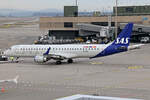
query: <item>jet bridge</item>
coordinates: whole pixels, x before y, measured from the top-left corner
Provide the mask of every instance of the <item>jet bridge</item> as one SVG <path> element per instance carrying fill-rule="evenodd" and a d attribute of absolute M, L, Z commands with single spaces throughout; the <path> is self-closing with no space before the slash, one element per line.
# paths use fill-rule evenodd
<path fill-rule="evenodd" d="M 148 38 L 147 41 L 145 39 L 145 43 L 146 42 L 150 42 L 150 25 L 134 24 L 133 29 L 132 36 L 131 37 L 131 41 L 136 42 L 142 42 L 143 39 Z M 120 23 L 120 29 L 122 30 L 127 23 Z"/>
<path fill-rule="evenodd" d="M 79 36 L 88 37 L 88 40 L 92 41 L 93 39 L 93 41 L 96 40 L 98 44 L 99 43 L 107 43 L 112 40 L 113 40 L 114 35 L 114 31 L 115 32 L 113 27 L 106 26 L 102 26 L 90 24 L 78 24 L 76 25 L 79 30 Z"/>
<path fill-rule="evenodd" d="M 98 37 L 107 37 L 108 38 L 112 36 L 113 32 L 113 28 L 111 27 L 106 26 L 102 26 L 90 24 L 78 24 L 76 25 L 79 30 L 79 35 L 81 36 L 96 35 Z"/>

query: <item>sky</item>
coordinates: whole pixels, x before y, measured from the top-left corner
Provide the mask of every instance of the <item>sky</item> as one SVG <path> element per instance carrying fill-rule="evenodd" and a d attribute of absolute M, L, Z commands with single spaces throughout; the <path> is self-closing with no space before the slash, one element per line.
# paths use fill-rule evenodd
<path fill-rule="evenodd" d="M 0 5 L 0 9 L 4 8 L 9 9 L 17 9 L 32 10 L 36 10 L 47 9 L 51 8 L 58 9 L 62 11 L 63 11 L 63 6 L 67 5 L 71 6 L 69 5 L 75 5 L 75 0 L 0 0 L 1 1 Z M 101 11 L 111 11 L 113 6 L 115 5 L 115 0 L 78 0 L 79 10 L 80 11 L 96 11 L 94 10 Z M 130 5 L 128 6 L 133 5 L 150 5 L 150 0 L 118 0 L 118 5 L 123 6 Z"/>

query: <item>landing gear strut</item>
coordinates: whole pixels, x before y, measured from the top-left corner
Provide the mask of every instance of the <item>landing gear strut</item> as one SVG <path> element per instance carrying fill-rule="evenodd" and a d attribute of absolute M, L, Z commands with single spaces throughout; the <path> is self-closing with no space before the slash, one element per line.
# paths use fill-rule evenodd
<path fill-rule="evenodd" d="M 72 59 L 68 59 L 67 63 L 68 62 L 69 63 L 73 63 L 73 60 Z"/>

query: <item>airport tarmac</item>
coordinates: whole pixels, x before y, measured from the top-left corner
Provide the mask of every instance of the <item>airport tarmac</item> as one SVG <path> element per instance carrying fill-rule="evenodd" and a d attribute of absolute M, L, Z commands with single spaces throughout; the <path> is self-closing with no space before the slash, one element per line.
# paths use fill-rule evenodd
<path fill-rule="evenodd" d="M 4 93 L 0 93 L 0 100 L 55 100 L 53 99 L 69 96 L 76 94 L 97 94 L 103 96 L 108 96 L 128 98 L 135 98 L 139 99 L 150 100 L 150 44 L 148 44 L 139 49 L 106 57 L 94 59 L 75 59 L 75 62 L 72 64 L 68 64 L 64 61 L 62 65 L 55 65 L 55 61 L 51 61 L 45 64 L 36 64 L 32 58 L 21 58 L 21 61 L 18 63 L 10 63 L 0 62 L 0 79 L 6 79 L 13 78 L 17 75 L 19 75 L 19 82 L 17 85 L 13 84 L 4 84 L 0 85 L 6 89 Z M 25 27 L 21 27 L 25 30 L 22 32 L 20 28 L 0 29 L 0 33 L 3 37 L 0 37 L 0 42 L 1 48 L 7 47 L 13 44 L 17 44 L 22 43 L 26 44 L 31 42 L 37 36 L 41 34 L 37 29 L 37 25 L 32 25 L 35 27 L 30 27 L 31 31 L 27 30 Z M 20 36 L 26 36 L 31 38 L 24 38 Z M 15 34 L 10 34 L 12 32 Z M 8 40 L 10 36 L 10 41 Z"/>

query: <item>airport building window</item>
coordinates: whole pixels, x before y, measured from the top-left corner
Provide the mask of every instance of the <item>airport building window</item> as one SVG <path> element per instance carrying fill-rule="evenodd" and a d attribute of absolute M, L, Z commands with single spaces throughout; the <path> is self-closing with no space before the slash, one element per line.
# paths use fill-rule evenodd
<path fill-rule="evenodd" d="M 64 27 L 67 28 L 72 28 L 73 27 L 73 23 L 71 22 L 64 22 Z"/>
<path fill-rule="evenodd" d="M 133 8 L 129 8 L 131 7 L 127 8 L 126 7 L 126 12 L 133 12 Z"/>

